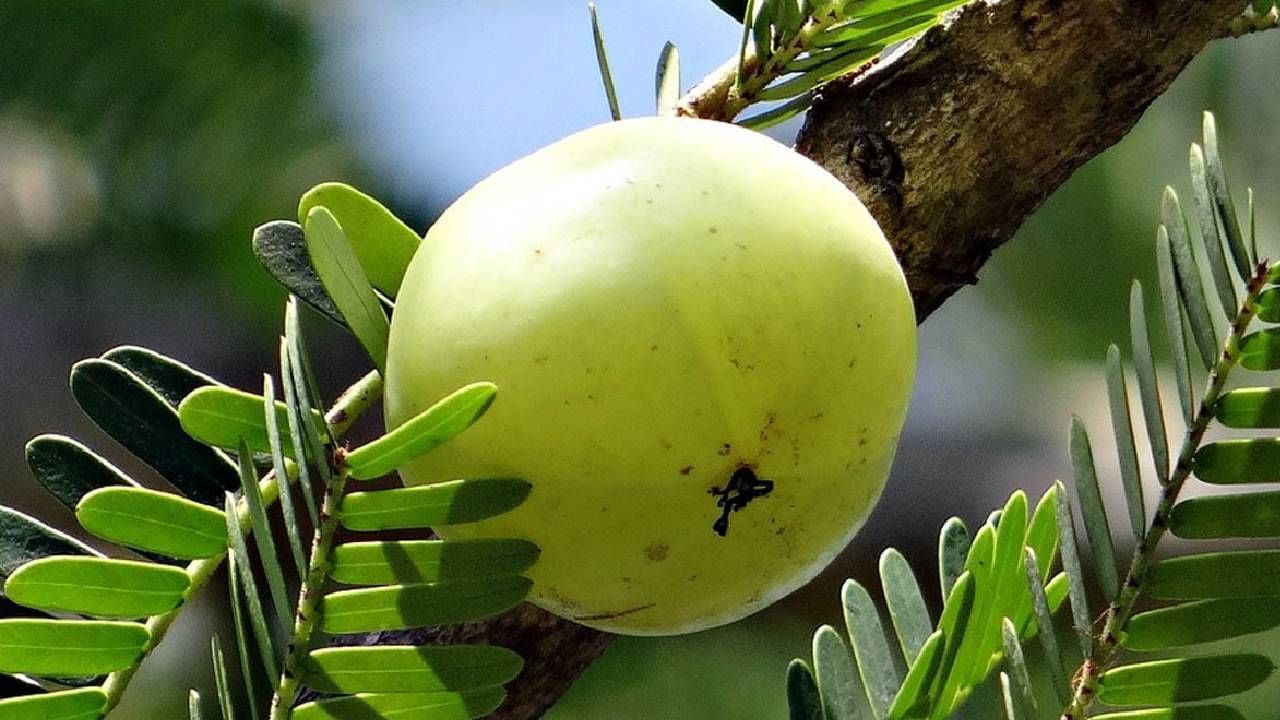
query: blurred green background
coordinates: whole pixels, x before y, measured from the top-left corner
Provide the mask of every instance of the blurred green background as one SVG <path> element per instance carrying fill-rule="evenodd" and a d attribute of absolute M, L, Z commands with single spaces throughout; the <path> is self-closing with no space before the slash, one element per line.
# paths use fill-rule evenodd
<path fill-rule="evenodd" d="M 126 342 L 155 347 L 242 387 L 254 387 L 272 366 L 283 296 L 251 257 L 249 232 L 264 220 L 291 216 L 300 193 L 320 180 L 345 180 L 379 197 L 418 229 L 484 174 L 550 141 L 608 118 L 580 0 L 537 2 L 274 2 L 126 3 L 103 0 L 4 0 L 0 5 L 0 354 L 7 368 L 0 382 L 0 466 L 6 468 L 0 500 L 71 527 L 65 511 L 42 498 L 24 466 L 22 444 L 36 433 L 55 431 L 78 435 L 122 464 L 137 470 L 80 415 L 65 387 L 70 363 Z M 1154 288 L 1153 238 L 1161 187 L 1171 183 L 1189 197 L 1185 159 L 1205 108 L 1216 111 L 1233 182 L 1257 187 L 1263 253 L 1273 252 L 1280 223 L 1280 35 L 1264 34 L 1212 45 L 1152 108 L 1125 141 L 1078 172 L 988 264 L 977 287 L 963 290 L 924 324 L 916 396 L 886 499 L 846 553 L 807 589 L 744 623 L 684 638 L 619 640 L 551 714 L 552 718 L 783 718 L 785 661 L 808 652 L 809 636 L 819 623 L 841 624 L 837 590 L 847 576 L 875 587 L 875 559 L 887 544 L 902 548 L 933 595 L 935 529 L 953 513 L 976 525 L 1016 487 L 1037 495 L 1067 471 L 1065 432 L 1072 411 L 1102 428 L 1106 426 L 1099 365 L 1106 343 L 1125 339 L 1129 279 L 1137 276 Z M 687 84 L 719 64 L 734 48 L 738 29 L 707 0 L 598 0 L 626 113 L 649 113 L 654 58 L 666 39 L 682 47 Z M 221 595 L 198 601 L 129 694 L 118 718 L 177 717 L 189 686 L 209 687 L 207 637 L 222 621 Z M 360 355 L 346 339 L 313 322 L 327 346 L 319 358 L 330 392 L 350 382 L 360 371 Z M 1114 450 L 1099 441 L 1100 472 L 1114 474 Z M 1280 707 L 1280 688 L 1268 686 L 1254 697 Z M 786 142 L 798 127 L 793 121 L 774 134 Z"/>

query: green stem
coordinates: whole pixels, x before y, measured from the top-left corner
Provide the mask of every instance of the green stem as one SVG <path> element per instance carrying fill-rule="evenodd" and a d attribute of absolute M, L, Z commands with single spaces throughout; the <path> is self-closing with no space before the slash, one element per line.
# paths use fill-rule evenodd
<path fill-rule="evenodd" d="M 1255 315 L 1257 298 L 1266 281 L 1268 267 L 1261 263 L 1248 283 L 1241 307 L 1233 321 L 1222 352 L 1211 371 L 1196 416 L 1187 428 L 1174 471 L 1163 487 L 1159 504 L 1146 532 L 1137 545 L 1119 595 L 1111 601 L 1105 616 L 1103 628 L 1091 654 L 1076 673 L 1071 701 L 1061 714 L 1062 720 L 1083 720 L 1096 695 L 1097 686 L 1104 671 L 1111 666 L 1119 654 L 1122 631 L 1132 615 L 1143 590 L 1146 573 L 1153 559 L 1158 545 L 1168 531 L 1168 519 L 1181 491 L 1192 473 L 1192 460 L 1213 417 L 1213 406 L 1225 387 L 1228 376 L 1239 360 L 1239 344 Z"/>
<path fill-rule="evenodd" d="M 320 598 L 331 569 L 330 555 L 339 523 L 339 503 L 344 493 L 348 475 L 340 448 L 334 455 L 335 472 L 332 482 L 326 487 L 320 514 L 320 524 L 315 530 L 307 575 L 300 589 L 294 629 L 288 643 L 289 651 L 273 696 L 270 712 L 270 720 L 287 720 L 299 688 L 302 665 L 309 651 L 314 631 L 320 617 Z"/>
<path fill-rule="evenodd" d="M 186 569 L 189 580 L 189 586 L 183 597 L 183 603 L 169 613 L 150 617 L 146 623 L 150 638 L 139 661 L 128 668 L 110 674 L 102 687 L 107 699 L 103 712 L 104 716 L 117 706 L 139 667 L 164 638 L 190 598 L 203 588 L 225 560 L 225 553 L 215 557 L 194 561 Z M 371 371 L 345 391 L 326 414 L 326 420 L 336 437 L 344 434 L 355 420 L 372 406 L 381 397 L 382 377 L 375 371 Z M 270 505 L 279 498 L 279 485 L 273 472 L 266 475 L 259 483 L 264 504 Z M 242 499 L 237 507 L 241 532 L 248 534 L 252 525 L 246 505 Z"/>

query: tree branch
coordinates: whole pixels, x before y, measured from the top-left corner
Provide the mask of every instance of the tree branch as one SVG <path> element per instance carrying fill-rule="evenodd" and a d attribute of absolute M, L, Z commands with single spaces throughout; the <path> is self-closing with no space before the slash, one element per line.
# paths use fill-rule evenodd
<path fill-rule="evenodd" d="M 1040 203 L 1084 163 L 1120 139 L 1197 52 L 1212 39 L 1226 35 L 1245 6 L 1244 0 L 979 0 L 870 73 L 826 87 L 799 136 L 798 149 L 827 168 L 861 197 L 881 224 L 903 264 L 921 321 L 960 287 L 976 282 L 976 273 L 997 246 L 1005 242 Z M 486 623 L 385 635 L 378 642 L 486 642 L 513 647 L 527 659 L 526 670 L 510 687 L 509 701 L 493 717 L 503 720 L 532 720 L 553 704 L 607 645 L 609 637 L 526 606 Z"/>

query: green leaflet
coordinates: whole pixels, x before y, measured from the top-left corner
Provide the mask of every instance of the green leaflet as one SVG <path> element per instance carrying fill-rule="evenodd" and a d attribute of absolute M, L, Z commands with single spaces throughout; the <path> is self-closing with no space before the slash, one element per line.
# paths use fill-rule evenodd
<path fill-rule="evenodd" d="M 1070 684 L 1061 657 L 1061 653 L 1053 618 L 1053 609 L 1044 584 L 1035 552 L 1029 549 L 1024 557 L 1028 586 L 1031 592 L 1033 615 L 1036 626 L 1036 635 L 1043 652 L 1044 662 L 1060 703 L 1065 706 L 1069 702 Z"/>
<path fill-rule="evenodd" d="M 193 689 L 189 691 L 188 700 L 188 716 L 189 720 L 202 720 L 201 704 L 202 702 L 199 692 Z"/>
<path fill-rule="evenodd" d="M 788 665 L 786 677 L 786 686 L 790 720 L 824 720 L 824 711 L 817 682 L 807 663 L 796 658 Z"/>
<path fill-rule="evenodd" d="M 1131 341 L 1143 417 L 1158 482 L 1164 484 L 1169 480 L 1170 466 L 1167 432 L 1164 420 L 1163 408 L 1144 306 L 1144 296 L 1141 284 L 1136 279 L 1131 285 L 1130 307 Z M 1086 512 L 1084 519 L 1088 522 L 1090 515 Z"/>
<path fill-rule="evenodd" d="M 1263 291 L 1260 295 L 1257 302 L 1257 317 L 1263 321 L 1273 323 L 1280 322 L 1280 288 L 1271 287 Z"/>
<path fill-rule="evenodd" d="M 350 543 L 337 546 L 333 551 L 331 577 L 337 582 L 352 585 L 413 584 L 495 577 L 520 573 L 532 566 L 539 554 L 538 547 L 529 541 L 514 539 L 459 539 L 449 541 L 427 540 L 381 541 Z"/>
<path fill-rule="evenodd" d="M 406 270 L 421 241 L 420 236 L 375 199 L 343 183 L 330 182 L 315 186 L 301 197 L 298 210 L 299 222 L 305 226 L 312 210 L 317 207 L 325 207 L 342 228 L 360 264 L 372 285 L 393 298 L 397 295 Z"/>
<path fill-rule="evenodd" d="M 349 694 L 365 692 L 380 693 L 430 693 L 444 691 L 464 692 L 501 685 L 515 678 L 523 667 L 523 661 L 517 653 L 506 648 L 481 645 L 450 645 L 446 646 L 408 646 L 338 647 L 315 650 L 309 654 L 303 684 L 320 692 Z"/>
<path fill-rule="evenodd" d="M 1207 185 L 1211 199 L 1236 271 L 1239 278 L 1246 279 L 1252 274 L 1252 264 L 1256 260 L 1250 256 L 1239 222 L 1220 155 L 1214 113 L 1206 111 L 1203 115 L 1202 131 L 1203 135 Z"/>
<path fill-rule="evenodd" d="M 1223 393 L 1214 404 L 1212 409 L 1216 419 L 1228 427 L 1237 428 L 1280 428 L 1280 388 L 1242 388 Z"/>
<path fill-rule="evenodd" d="M 1001 674 L 1008 680 L 1004 685 L 1009 688 L 1007 708 L 1021 708 L 1020 716 L 1027 718 L 1040 718 L 1040 712 L 1034 693 L 1030 676 L 1019 639 L 1018 631 L 1007 617 L 1001 622 L 1002 638 L 1002 645 L 1007 672 Z"/>
<path fill-rule="evenodd" d="M 1106 376 L 1109 409 L 1116 443 L 1122 485 L 1124 489 L 1133 537 L 1142 538 L 1146 527 L 1146 512 L 1130 411 L 1127 387 L 1118 347 L 1113 344 L 1108 347 L 1106 362 Z M 1181 319 L 1173 326 L 1181 330 Z"/>
<path fill-rule="evenodd" d="M 1095 571 L 1105 597 L 1115 597 L 1119 588 L 1119 574 L 1113 538 L 1096 474 L 1089 438 L 1083 423 L 1078 416 L 1073 416 L 1070 434 L 1070 446 L 1076 491 L 1080 506 L 1083 522 L 1096 563 Z M 1160 470 L 1162 482 L 1167 470 Z"/>
<path fill-rule="evenodd" d="M 614 80 L 609 63 L 606 45 L 598 15 L 597 9 L 594 3 L 588 3 L 588 8 L 590 19 L 598 70 L 601 78 L 612 120 L 617 121 L 622 119 L 621 113 Z"/>
<path fill-rule="evenodd" d="M 138 618 L 164 613 L 179 606 L 189 585 L 189 578 L 184 570 L 151 563 L 92 557 L 58 556 L 36 560 L 21 567 L 9 577 L 3 591 L 11 600 L 30 607 L 48 611 L 72 612 L 98 617 Z"/>
<path fill-rule="evenodd" d="M 371 479 L 385 475 L 435 448 L 467 429 L 485 413 L 494 401 L 497 389 L 494 384 L 480 382 L 459 389 L 382 437 L 351 452 L 346 457 L 346 463 L 352 477 L 359 479 Z"/>
<path fill-rule="evenodd" d="M 92 676 L 116 671 L 133 665 L 141 656 L 150 636 L 144 625 L 129 622 L 50 619 L 0 619 L 0 671 L 50 677 L 69 677 Z"/>
<path fill-rule="evenodd" d="M 1234 438 L 1204 445 L 1193 456 L 1193 471 L 1199 479 L 1205 482 L 1218 484 L 1267 483 L 1280 481 L 1280 438 Z"/>
<path fill-rule="evenodd" d="M 322 700 L 301 705 L 292 712 L 292 720 L 385 720 L 389 718 L 429 718 L 433 720 L 468 720 L 485 716 L 497 709 L 505 698 L 505 691 L 499 687 L 462 693 L 396 694 L 366 694 Z"/>
<path fill-rule="evenodd" d="M 1092 720 L 1246 720 L 1239 710 L 1227 706 L 1217 705 L 1201 705 L 1188 707 L 1168 708 L 1158 708 L 1102 714 L 1093 716 Z"/>
<path fill-rule="evenodd" d="M 877 718 L 885 717 L 902 684 L 881 624 L 878 610 L 866 589 L 853 580 L 847 580 L 843 587 L 842 598 L 847 629 L 851 640 L 857 667 L 870 702 L 873 715 Z"/>
<path fill-rule="evenodd" d="M 4 506 L 0 506 L 0 579 L 8 578 L 16 569 L 28 562 L 49 556 L 63 555 L 101 556 L 95 550 L 75 539 L 25 514 Z"/>
<path fill-rule="evenodd" d="M 1173 507 L 1169 519 L 1169 529 L 1175 536 L 1188 539 L 1241 538 L 1259 538 L 1280 536 L 1280 492 L 1262 492 L 1232 495 L 1199 497 L 1180 502 Z"/>
<path fill-rule="evenodd" d="M 969 531 L 964 522 L 958 517 L 952 517 L 945 522 L 940 532 L 938 549 L 940 586 L 944 602 L 949 596 L 956 581 L 963 572 L 970 545 Z"/>
<path fill-rule="evenodd" d="M 1275 598 L 1229 598 L 1191 602 L 1137 614 L 1127 623 L 1123 645 L 1131 650 L 1150 651 L 1217 641 L 1260 632 L 1280 626 L 1280 613 L 1276 612 Z"/>
<path fill-rule="evenodd" d="M 680 56 L 677 48 L 672 42 L 666 42 L 660 54 L 655 74 L 655 101 L 657 114 L 661 116 L 674 114 L 681 90 Z"/>
<path fill-rule="evenodd" d="M 305 238 L 313 266 L 351 331 L 360 342 L 378 370 L 385 373 L 386 353 L 389 325 L 386 315 L 358 258 L 342 227 L 331 212 L 322 205 L 309 208 L 303 223 Z"/>
<path fill-rule="evenodd" d="M 1187 312 L 1187 317 L 1202 365 L 1206 370 L 1212 367 L 1219 351 L 1217 338 L 1201 278 L 1201 271 L 1192 245 L 1189 227 L 1176 192 L 1170 187 L 1166 187 L 1162 205 L 1162 220 L 1167 232 L 1181 298 Z"/>
<path fill-rule="evenodd" d="M 117 347 L 102 354 L 103 359 L 117 363 L 142 380 L 173 407 L 177 407 L 184 397 L 198 388 L 209 385 L 219 385 L 217 381 L 179 361 L 146 348 L 126 345 Z"/>
<path fill-rule="evenodd" d="M 219 637 L 215 634 L 211 639 L 211 650 L 213 670 L 216 690 L 223 720 L 234 720 L 233 703 L 230 693 L 230 689 L 224 654 L 222 650 Z M 252 700 L 252 693 L 248 693 L 251 700 Z"/>
<path fill-rule="evenodd" d="M 932 622 L 914 574 L 904 556 L 898 550 L 890 548 L 882 553 L 879 566 L 882 587 L 888 608 L 904 659 L 908 664 L 913 663 L 933 629 Z"/>
<path fill-rule="evenodd" d="M 1271 327 L 1266 329 L 1246 335 L 1240 343 L 1240 365 L 1247 369 L 1257 371 L 1264 371 L 1280 369 L 1280 328 Z"/>
<path fill-rule="evenodd" d="M 1195 203 L 1205 253 L 1224 314 L 1229 318 L 1234 316 L 1238 308 L 1230 269 L 1223 251 L 1222 240 L 1212 204 L 1202 149 L 1198 144 L 1191 144 L 1189 159 Z"/>
<path fill-rule="evenodd" d="M 226 534 L 223 513 L 213 508 L 172 494 L 134 487 L 109 487 L 96 490 L 85 496 L 75 510 L 77 519 L 86 530 L 99 537 L 122 545 L 183 559 L 197 559 L 214 557 L 226 551 Z"/>
<path fill-rule="evenodd" d="M 1158 561 L 1151 566 L 1146 574 L 1144 586 L 1147 593 L 1153 597 L 1161 599 L 1234 598 L 1280 597 L 1280 550 L 1247 550 L 1243 551 L 1217 552 L 1184 556 Z"/>
<path fill-rule="evenodd" d="M 177 408 L 183 429 L 194 438 L 213 446 L 235 450 L 243 439 L 253 451 L 265 454 L 271 451 L 264 410 L 264 400 L 262 396 L 222 386 L 200 388 L 187 396 Z M 276 402 L 276 419 L 284 451 L 292 456 L 297 454 L 290 439 L 287 407 L 281 402 Z M 318 412 L 312 411 L 313 422 L 324 423 L 323 416 Z"/>
<path fill-rule="evenodd" d="M 424 486 L 347 494 L 342 500 L 339 512 L 343 526 L 349 529 L 363 531 L 417 528 L 473 522 L 506 512 L 522 503 L 530 491 L 531 485 L 523 480 L 496 478 L 490 479 L 459 480 Z"/>
<path fill-rule="evenodd" d="M 1184 423 L 1191 424 L 1194 419 L 1196 404 L 1191 378 L 1191 366 L 1182 314 L 1182 305 L 1167 226 L 1162 225 L 1157 228 L 1157 264 L 1160 304 L 1163 311 L 1167 343 L 1174 371 L 1175 383 Z M 1118 347 L 1115 351 L 1116 375 L 1122 377 Z M 1122 473 L 1131 473 L 1135 477 L 1140 477 L 1135 467 L 1126 469 L 1122 465 Z M 1111 348 L 1108 352 L 1108 379 L 1111 380 Z M 1132 446 L 1132 431 L 1130 427 L 1128 444 Z M 1120 461 L 1125 462 L 1126 456 L 1122 448 Z M 1136 462 L 1136 447 L 1130 455 Z M 1126 441 L 1117 434 L 1117 438 L 1122 444 Z"/>
<path fill-rule="evenodd" d="M 0 700 L 0 716 L 8 720 L 97 720 L 101 717 L 107 701 L 107 695 L 99 688 L 85 688 L 53 693 Z"/>
<path fill-rule="evenodd" d="M 479 619 L 491 616 L 515 606 L 525 598 L 531 585 L 529 580 L 521 576 L 506 576 L 499 578 L 431 584 L 402 585 L 341 591 L 327 595 L 321 602 L 322 630 L 333 634 L 368 632 L 446 624 Z"/>
<path fill-rule="evenodd" d="M 177 413 L 162 396 L 124 367 L 108 360 L 92 359 L 75 363 L 71 375 L 72 393 L 86 414 L 106 432 L 163 476 L 188 497 L 206 504 L 219 504 L 223 492 L 238 485 L 234 464 L 216 450 L 193 439 L 182 430 Z"/>
<path fill-rule="evenodd" d="M 48 434 L 35 437 L 26 445 L 26 456 L 27 462 L 36 480 L 64 505 L 73 510 L 85 495 L 95 489 L 112 486 L 136 486 L 135 482 L 106 460 L 75 440 L 65 436 Z"/>
<path fill-rule="evenodd" d="M 1246 691 L 1262 683 L 1272 674 L 1275 665 L 1265 656 L 1250 654 L 1235 654 L 1173 659 L 1123 666 L 1106 671 L 1100 679 L 1098 697 L 1101 702 L 1115 706 L 1146 705 L 1170 705 L 1225 697 Z"/>
<path fill-rule="evenodd" d="M 858 720 L 864 716 L 861 709 L 864 704 L 858 699 L 861 694 L 851 651 L 833 627 L 824 625 L 814 634 L 812 651 L 814 672 L 817 679 L 822 712 L 826 720 Z"/>

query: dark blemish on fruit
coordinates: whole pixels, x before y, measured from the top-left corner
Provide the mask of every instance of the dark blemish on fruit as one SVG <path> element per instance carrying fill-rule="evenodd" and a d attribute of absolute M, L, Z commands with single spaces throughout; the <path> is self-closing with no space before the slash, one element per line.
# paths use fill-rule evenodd
<path fill-rule="evenodd" d="M 534 358 L 533 362 L 540 365 L 545 363 L 549 360 L 549 356 L 545 355 L 541 355 Z"/>
<path fill-rule="evenodd" d="M 659 346 L 660 345 L 654 344 L 650 347 L 650 351 L 654 351 L 658 350 Z"/>
<path fill-rule="evenodd" d="M 824 412 L 819 412 L 808 418 L 812 421 L 817 421 L 821 420 L 824 416 Z"/>
<path fill-rule="evenodd" d="M 740 243 L 735 243 L 736 247 L 742 250 L 747 250 L 748 246 L 744 244 Z"/>
<path fill-rule="evenodd" d="M 534 251 L 535 255 L 539 255 L 540 257 L 543 253 L 543 250 L 540 248 L 534 248 Z"/>
<path fill-rule="evenodd" d="M 572 619 L 579 622 L 595 621 L 615 619 L 627 615 L 655 607 L 657 603 L 650 603 L 645 605 L 614 612 L 608 612 L 589 615 L 576 616 Z"/>
<path fill-rule="evenodd" d="M 859 447 L 867 445 L 867 441 L 868 442 L 866 438 L 863 438 L 859 439 L 858 443 Z"/>
<path fill-rule="evenodd" d="M 736 358 L 730 358 L 729 363 L 738 369 L 741 369 L 740 361 Z"/>
<path fill-rule="evenodd" d="M 848 368 L 852 369 L 854 366 L 856 362 L 856 358 L 850 360 L 847 366 Z"/>
<path fill-rule="evenodd" d="M 718 233 L 718 228 L 717 228 L 713 226 L 709 228 L 709 233 L 714 235 Z"/>
<path fill-rule="evenodd" d="M 718 455 L 723 456 L 728 456 L 731 451 L 731 445 L 728 443 L 724 443 L 721 448 L 717 453 Z"/>
<path fill-rule="evenodd" d="M 654 200 L 652 198 L 648 198 L 644 201 L 646 205 L 652 205 L 654 204 Z"/>
<path fill-rule="evenodd" d="M 644 551 L 645 557 L 652 562 L 661 562 L 668 558 L 669 552 L 669 547 L 666 543 L 659 541 L 655 541 L 647 546 Z"/>
<path fill-rule="evenodd" d="M 701 196 L 705 197 L 709 197 L 711 194 L 709 190 L 704 189 L 700 191 Z"/>
<path fill-rule="evenodd" d="M 686 476 L 690 475 L 690 474 L 695 467 L 691 465 L 683 466 L 679 471 L 681 475 Z"/>
<path fill-rule="evenodd" d="M 725 488 L 713 487 L 708 492 L 717 498 L 715 506 L 722 509 L 720 517 L 714 522 L 712 528 L 717 535 L 724 537 L 728 535 L 730 514 L 743 509 L 754 499 L 768 495 L 774 488 L 773 481 L 759 478 L 754 469 L 746 465 L 741 465 L 734 472 Z"/>

